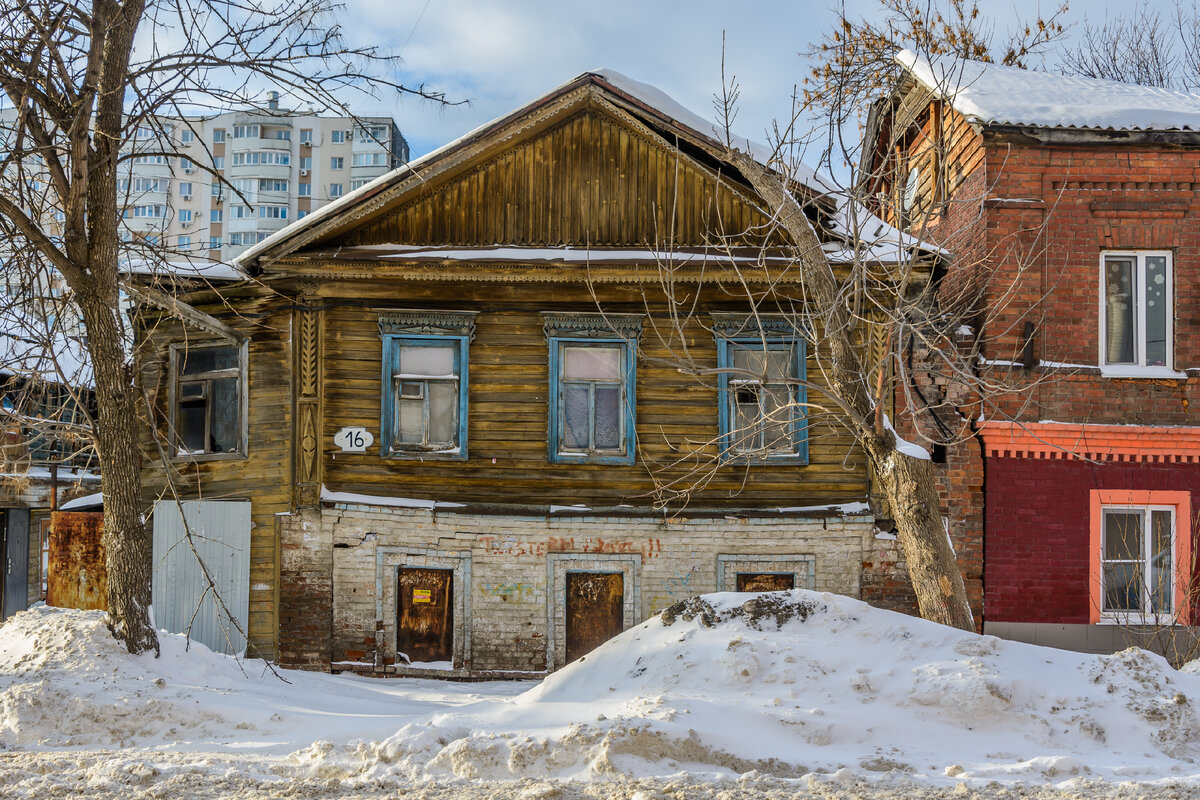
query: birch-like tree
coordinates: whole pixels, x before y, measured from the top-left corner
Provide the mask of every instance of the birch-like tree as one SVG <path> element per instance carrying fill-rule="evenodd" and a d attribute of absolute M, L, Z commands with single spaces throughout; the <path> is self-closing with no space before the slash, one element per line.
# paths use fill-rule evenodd
<path fill-rule="evenodd" d="M 62 284 L 81 320 L 94 379 L 95 423 L 91 431 L 103 478 L 109 628 L 133 653 L 159 648 L 149 616 L 152 542 L 143 517 L 138 438 L 145 418 L 127 345 L 131 337 L 120 299 L 123 258 L 156 258 L 156 242 L 123 242 L 121 220 L 126 198 L 119 183 L 124 164 L 136 156 L 174 156 L 170 124 L 202 111 L 267 106 L 265 89 L 281 90 L 296 102 L 349 114 L 347 103 L 360 97 L 354 92 L 404 92 L 441 102 L 440 95 L 401 83 L 397 58 L 379 50 L 348 43 L 337 23 L 339 6 L 329 0 L 277 0 L 248 4 L 218 0 L 29 0 L 0 7 L 0 92 L 3 137 L 0 149 L 0 235 L 6 239 L 5 269 L 40 271 Z M 138 129 L 154 131 L 144 142 L 134 141 Z M 224 180 L 210 169 L 212 181 Z"/>

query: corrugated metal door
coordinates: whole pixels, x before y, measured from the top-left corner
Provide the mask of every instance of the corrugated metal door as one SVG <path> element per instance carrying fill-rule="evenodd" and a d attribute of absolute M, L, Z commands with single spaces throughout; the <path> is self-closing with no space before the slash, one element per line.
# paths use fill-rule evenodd
<path fill-rule="evenodd" d="M 185 501 L 179 504 L 166 500 L 155 502 L 153 539 L 154 561 L 152 597 L 156 625 L 172 632 L 190 632 L 191 638 L 217 652 L 235 654 L 245 651 L 245 640 L 213 597 L 197 556 L 202 560 L 225 604 L 244 630 L 248 619 L 250 537 L 250 501 Z M 186 539 L 186 530 L 191 532 L 191 547 Z"/>

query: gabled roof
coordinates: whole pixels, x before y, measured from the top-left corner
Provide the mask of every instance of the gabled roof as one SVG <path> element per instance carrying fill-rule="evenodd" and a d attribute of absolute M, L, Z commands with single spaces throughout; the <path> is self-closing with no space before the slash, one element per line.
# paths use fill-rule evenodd
<path fill-rule="evenodd" d="M 933 61 L 906 48 L 896 54 L 895 60 L 908 71 L 917 82 L 938 96 L 946 98 L 953 108 L 969 120 L 986 126 L 997 125 L 1124 131 L 1200 131 L 1200 94 L 1077 76 L 1066 76 L 962 59 L 942 59 Z"/>
<path fill-rule="evenodd" d="M 241 254 L 233 263 L 242 271 L 255 275 L 265 264 L 317 243 L 348 219 L 377 209 L 384 203 L 425 180 L 432 173 L 490 138 L 503 137 L 514 125 L 565 96 L 585 87 L 615 102 L 667 136 L 690 142 L 711 154 L 725 152 L 725 134 L 717 126 L 681 106 L 658 89 L 633 80 L 609 69 L 586 72 L 520 109 L 488 123 L 434 151 L 404 165 L 304 217 Z M 859 207 L 853 207 L 812 170 L 801 165 L 789 176 L 802 192 L 826 205 L 833 227 L 846 235 L 857 229 L 859 245 L 877 259 L 885 251 L 900 257 L 899 248 L 909 248 L 916 243 Z M 771 160 L 772 149 L 743 137 L 731 137 L 731 145 L 765 164 Z"/>

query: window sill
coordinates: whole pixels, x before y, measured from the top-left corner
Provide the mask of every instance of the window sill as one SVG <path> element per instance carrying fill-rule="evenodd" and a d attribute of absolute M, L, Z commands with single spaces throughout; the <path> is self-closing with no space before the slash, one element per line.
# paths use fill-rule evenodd
<path fill-rule="evenodd" d="M 805 455 L 794 454 L 763 456 L 727 453 L 721 455 L 722 463 L 732 465 L 767 466 L 775 465 L 804 466 L 808 464 L 808 459 Z"/>
<path fill-rule="evenodd" d="M 1140 379 L 1187 379 L 1187 373 L 1174 370 L 1167 367 L 1154 366 L 1118 365 L 1101 365 L 1100 372 L 1102 377 L 1111 378 Z"/>
<path fill-rule="evenodd" d="M 614 465 L 631 465 L 635 463 L 635 457 L 631 454 L 614 454 L 555 453 L 550 459 L 551 463 L 562 464 L 591 464 Z"/>
<path fill-rule="evenodd" d="M 1165 615 L 1157 616 L 1150 614 L 1143 614 L 1139 612 L 1131 612 L 1127 614 L 1106 614 L 1099 620 L 1093 623 L 1099 625 L 1113 625 L 1131 628 L 1158 628 L 1180 624 L 1174 615 Z"/>
<path fill-rule="evenodd" d="M 385 451 L 381 454 L 383 458 L 393 460 L 416 461 L 468 461 L 468 455 L 464 448 L 455 448 L 443 450 L 399 450 Z"/>
<path fill-rule="evenodd" d="M 177 453 L 172 457 L 172 461 L 179 462 L 196 462 L 229 460 L 243 460 L 248 458 L 247 454 L 240 452 L 230 452 L 228 453 Z"/>

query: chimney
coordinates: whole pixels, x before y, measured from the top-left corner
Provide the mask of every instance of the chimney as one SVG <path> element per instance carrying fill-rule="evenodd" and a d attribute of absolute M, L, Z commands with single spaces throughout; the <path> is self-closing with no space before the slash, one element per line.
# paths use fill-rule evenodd
<path fill-rule="evenodd" d="M 279 91 L 270 91 L 267 93 L 268 99 L 268 109 L 272 111 L 277 111 L 279 108 Z"/>

